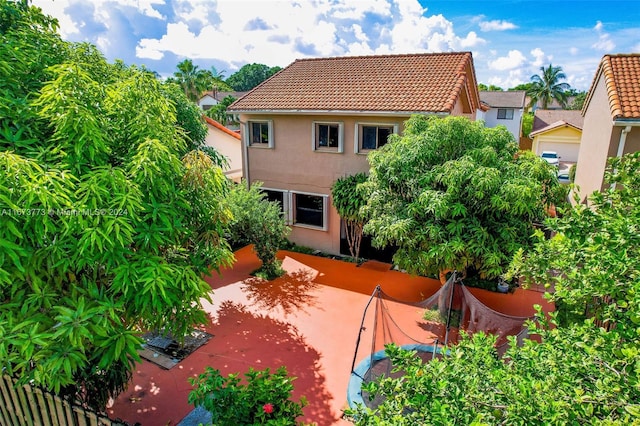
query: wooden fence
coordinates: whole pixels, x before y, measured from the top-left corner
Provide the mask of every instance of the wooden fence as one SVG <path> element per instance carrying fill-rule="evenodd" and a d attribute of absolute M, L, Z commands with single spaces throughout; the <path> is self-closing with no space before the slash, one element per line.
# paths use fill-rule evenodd
<path fill-rule="evenodd" d="M 113 421 L 107 417 L 96 413 L 62 399 L 58 396 L 29 385 L 17 385 L 16 380 L 7 375 L 0 378 L 0 424 L 4 426 L 24 426 L 28 425 L 59 426 L 127 426 L 126 423 Z"/>

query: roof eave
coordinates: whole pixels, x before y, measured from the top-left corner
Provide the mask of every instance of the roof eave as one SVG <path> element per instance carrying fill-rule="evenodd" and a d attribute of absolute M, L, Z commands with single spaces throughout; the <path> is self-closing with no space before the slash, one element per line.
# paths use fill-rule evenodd
<path fill-rule="evenodd" d="M 614 126 L 631 126 L 633 127 L 640 126 L 640 118 L 615 118 L 613 122 Z"/>

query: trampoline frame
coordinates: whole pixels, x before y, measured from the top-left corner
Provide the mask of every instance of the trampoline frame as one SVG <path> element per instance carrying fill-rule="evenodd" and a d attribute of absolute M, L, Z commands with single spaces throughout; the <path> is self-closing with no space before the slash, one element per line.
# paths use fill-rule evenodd
<path fill-rule="evenodd" d="M 373 363 L 388 357 L 385 350 L 380 350 L 362 360 L 352 371 L 348 386 L 347 395 L 348 404 L 350 408 L 355 409 L 359 406 L 366 406 L 365 402 L 362 395 L 362 387 L 365 375 Z M 441 347 L 422 344 L 409 344 L 400 346 L 401 349 L 408 350 L 412 350 L 429 353 L 442 354 Z M 448 355 L 448 351 L 444 353 Z"/>

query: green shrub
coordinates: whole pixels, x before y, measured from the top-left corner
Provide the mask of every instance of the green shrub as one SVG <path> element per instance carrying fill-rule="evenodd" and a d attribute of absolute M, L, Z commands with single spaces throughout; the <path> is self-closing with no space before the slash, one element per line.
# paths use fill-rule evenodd
<path fill-rule="evenodd" d="M 302 415 L 302 408 L 307 405 L 306 399 L 302 396 L 298 402 L 290 400 L 294 377 L 289 377 L 285 367 L 278 368 L 274 374 L 268 368 L 262 371 L 258 371 L 251 368 L 244 375 L 246 384 L 242 384 L 238 373 L 233 374 L 223 377 L 218 370 L 207 367 L 204 373 L 195 378 L 190 378 L 190 383 L 196 387 L 190 393 L 188 399 L 189 403 L 202 407 L 212 414 L 212 424 L 218 426 L 275 425 L 282 426 L 297 425 L 296 418 Z"/>

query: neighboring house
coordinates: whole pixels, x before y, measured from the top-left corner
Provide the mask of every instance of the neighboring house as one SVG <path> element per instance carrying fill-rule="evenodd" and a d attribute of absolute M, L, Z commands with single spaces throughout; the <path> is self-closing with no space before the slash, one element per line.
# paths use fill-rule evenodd
<path fill-rule="evenodd" d="M 204 110 L 207 110 L 221 102 L 226 96 L 231 96 L 237 99 L 245 95 L 248 91 L 238 92 L 229 92 L 213 91 L 209 91 L 204 93 L 201 97 L 198 102 L 198 106 Z"/>
<path fill-rule="evenodd" d="M 207 124 L 208 132 L 205 141 L 206 145 L 214 148 L 221 154 L 227 158 L 229 166 L 224 172 L 226 176 L 235 182 L 240 182 L 243 175 L 242 160 L 242 147 L 240 134 L 229 129 L 218 122 L 206 116 L 203 116 Z"/>
<path fill-rule="evenodd" d="M 582 111 L 584 122 L 580 152 L 577 165 L 575 181 L 581 201 L 594 191 L 602 190 L 604 186 L 603 178 L 608 158 L 622 155 L 640 150 L 640 54 L 617 54 L 604 56 L 597 70 Z"/>
<path fill-rule="evenodd" d="M 243 139 L 244 175 L 248 182 L 261 181 L 270 199 L 279 201 L 292 230 L 290 241 L 336 255 L 340 251 L 341 221 L 331 201 L 331 187 L 338 178 L 369 170 L 367 154 L 385 144 L 390 134 L 403 133 L 403 124 L 412 114 L 459 115 L 474 119 L 479 102 L 475 72 L 471 52 L 298 59 L 227 108 L 230 113 L 239 114 Z"/>
<path fill-rule="evenodd" d="M 533 139 L 532 150 L 538 157 L 544 151 L 554 151 L 560 156 L 561 161 L 570 162 L 577 162 L 580 148 L 580 144 L 584 119 L 580 111 L 574 110 L 545 110 L 537 109 L 535 112 L 532 130 L 529 137 Z"/>
<path fill-rule="evenodd" d="M 479 94 L 481 102 L 490 108 L 478 114 L 477 119 L 484 120 L 487 127 L 495 127 L 499 125 L 504 125 L 514 136 L 516 143 L 520 140 L 522 125 L 522 119 L 525 107 L 525 103 L 526 91 L 480 91 Z"/>

